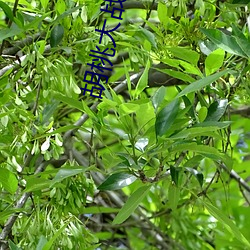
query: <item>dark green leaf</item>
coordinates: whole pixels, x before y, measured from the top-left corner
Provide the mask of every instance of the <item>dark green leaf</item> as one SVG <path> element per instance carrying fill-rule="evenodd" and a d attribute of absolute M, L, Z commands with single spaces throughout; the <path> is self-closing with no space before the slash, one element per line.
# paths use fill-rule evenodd
<path fill-rule="evenodd" d="M 233 0 L 232 4 L 244 4 L 245 5 L 249 4 L 250 1 L 248 0 Z"/>
<path fill-rule="evenodd" d="M 117 190 L 129 185 L 135 181 L 136 179 L 137 178 L 133 175 L 127 173 L 121 172 L 113 174 L 106 179 L 98 188 L 100 190 Z"/>
<path fill-rule="evenodd" d="M 169 129 L 174 122 L 178 113 L 179 108 L 179 104 L 178 99 L 176 99 L 174 100 L 164 108 L 162 109 L 156 117 L 155 128 L 156 132 L 156 136 L 161 136 L 165 134 Z"/>
<path fill-rule="evenodd" d="M 204 179 L 204 177 L 202 173 L 193 168 L 186 167 L 185 169 L 193 175 L 195 176 L 199 183 L 201 187 L 202 187 Z"/>
<path fill-rule="evenodd" d="M 62 25 L 60 24 L 57 25 L 52 29 L 50 39 L 50 43 L 51 47 L 55 47 L 60 43 L 63 38 L 64 33 L 64 29 Z"/>
<path fill-rule="evenodd" d="M 217 122 L 217 121 L 221 120 L 220 119 L 224 114 L 226 110 L 228 104 L 228 100 L 226 99 L 221 99 L 223 100 L 216 101 L 210 105 L 208 109 L 208 113 L 206 118 L 204 122 L 213 121 Z"/>
<path fill-rule="evenodd" d="M 172 181 L 174 182 L 176 186 L 178 186 L 179 174 L 179 172 L 182 170 L 179 168 L 175 168 L 177 167 L 170 166 L 170 173 Z"/>

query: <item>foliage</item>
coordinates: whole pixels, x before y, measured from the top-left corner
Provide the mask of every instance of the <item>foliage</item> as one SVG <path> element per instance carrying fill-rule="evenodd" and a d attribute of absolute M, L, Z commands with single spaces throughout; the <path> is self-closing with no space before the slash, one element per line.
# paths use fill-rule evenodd
<path fill-rule="evenodd" d="M 99 42 L 100 36 L 94 28 L 101 28 L 106 17 L 109 27 L 116 27 L 118 20 L 110 18 L 110 13 L 101 12 L 100 7 L 104 7 L 103 1 L 62 0 L 54 1 L 19 0 L 0 2 L 0 87 L 0 133 L 0 221 L 1 225 L 0 238 L 1 249 L 178 249 L 250 249 L 249 215 L 250 193 L 249 178 L 250 116 L 249 55 L 249 1 L 182 0 L 160 1 L 128 1 L 124 3 L 123 19 L 120 28 L 111 34 L 116 42 L 116 56 L 110 59 L 113 63 L 113 71 L 104 71 L 110 77 L 101 100 L 82 94 L 83 78 L 91 58 L 89 54 Z M 105 38 L 99 46 L 101 50 L 111 46 L 110 40 Z"/>

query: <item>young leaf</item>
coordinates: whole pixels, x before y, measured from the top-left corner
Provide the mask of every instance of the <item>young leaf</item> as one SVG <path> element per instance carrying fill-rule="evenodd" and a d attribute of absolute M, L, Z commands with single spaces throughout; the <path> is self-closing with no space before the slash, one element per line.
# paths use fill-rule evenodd
<path fill-rule="evenodd" d="M 144 185 L 136 190 L 128 199 L 117 215 L 112 223 L 113 224 L 120 224 L 126 220 L 134 211 L 135 210 L 146 195 L 148 192 L 151 186 L 149 185 Z"/>
<path fill-rule="evenodd" d="M 98 188 L 100 190 L 115 190 L 120 189 L 131 184 L 132 183 L 136 180 L 136 177 L 133 175 L 127 173 L 121 172 L 113 174 L 106 179 Z"/>
<path fill-rule="evenodd" d="M 171 126 L 174 122 L 178 113 L 179 107 L 179 103 L 178 99 L 174 99 L 173 101 L 160 111 L 158 115 L 156 117 L 155 128 L 156 132 L 156 136 L 161 136 L 166 133 Z"/>
<path fill-rule="evenodd" d="M 167 14 L 166 16 L 167 11 L 167 7 L 165 3 L 161 2 L 158 3 L 157 11 L 158 17 L 160 21 L 163 25 L 166 24 L 167 24 L 168 18 Z"/>
<path fill-rule="evenodd" d="M 224 61 L 225 51 L 221 49 L 218 49 L 209 54 L 205 61 L 205 72 L 207 76 L 210 75 L 220 69 L 220 68 L 223 64 Z"/>

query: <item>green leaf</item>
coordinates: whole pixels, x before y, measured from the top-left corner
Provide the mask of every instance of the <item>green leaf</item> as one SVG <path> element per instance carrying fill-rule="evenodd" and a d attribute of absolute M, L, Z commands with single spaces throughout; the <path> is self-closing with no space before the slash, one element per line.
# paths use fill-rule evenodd
<path fill-rule="evenodd" d="M 18 208 L 20 209 L 15 209 L 7 207 L 5 211 L 0 212 L 0 222 L 3 223 L 4 223 L 6 219 L 8 219 L 9 216 L 15 213 L 22 212 L 24 211 L 23 207 L 22 209 Z"/>
<path fill-rule="evenodd" d="M 205 136 L 207 132 L 214 131 L 220 128 L 216 127 L 192 127 L 187 129 L 186 129 L 170 137 L 170 139 L 188 139 L 193 138 L 195 137 L 204 135 Z"/>
<path fill-rule="evenodd" d="M 166 4 L 165 4 L 161 2 L 158 3 L 157 11 L 158 17 L 161 23 L 166 25 L 168 20 L 168 16 L 166 15 L 167 11 L 167 7 Z"/>
<path fill-rule="evenodd" d="M 43 250 L 43 248 L 46 244 L 48 242 L 45 236 L 43 235 L 41 235 L 37 246 L 36 249 L 37 250 Z"/>
<path fill-rule="evenodd" d="M 23 32 L 24 30 L 19 28 L 19 27 L 15 25 L 10 28 L 4 29 L 2 29 L 0 31 L 0 42 L 7 38 L 14 36 L 16 36 Z"/>
<path fill-rule="evenodd" d="M 148 81 L 148 73 L 150 66 L 150 61 L 148 60 L 144 71 L 139 80 L 136 87 L 134 95 L 136 99 L 142 91 L 147 87 Z"/>
<path fill-rule="evenodd" d="M 11 9 L 7 4 L 2 1 L 0 1 L 0 8 L 2 8 L 6 16 L 12 21 L 14 21 L 14 17 L 13 13 Z"/>
<path fill-rule="evenodd" d="M 216 29 L 208 29 L 200 28 L 201 32 L 202 32 L 213 42 L 220 48 L 232 54 L 238 55 L 242 57 L 246 57 L 246 55 L 241 48 L 237 42 L 236 38 L 232 36 L 229 36 L 225 34 L 221 31 Z"/>
<path fill-rule="evenodd" d="M 55 47 L 60 43 L 63 38 L 64 32 L 64 27 L 60 24 L 59 24 L 55 26 L 54 27 L 51 32 L 50 41 L 50 43 L 51 47 Z"/>
<path fill-rule="evenodd" d="M 221 49 L 218 49 L 209 54 L 205 61 L 205 72 L 207 76 L 210 75 L 220 69 L 223 64 L 224 61 L 225 51 Z"/>
<path fill-rule="evenodd" d="M 49 2 L 49 0 L 40 0 L 41 4 L 44 9 L 46 9 Z"/>
<path fill-rule="evenodd" d="M 98 188 L 100 190 L 117 190 L 129 185 L 134 182 L 137 178 L 133 175 L 124 172 L 121 172 L 113 174 L 106 179 Z"/>
<path fill-rule="evenodd" d="M 204 181 L 204 177 L 202 173 L 193 168 L 186 167 L 185 169 L 193 175 L 195 176 L 199 183 L 202 188 L 202 186 Z"/>
<path fill-rule="evenodd" d="M 120 113 L 123 114 L 130 114 L 135 112 L 140 109 L 140 105 L 139 104 L 131 103 L 121 103 L 123 104 L 119 105 Z"/>
<path fill-rule="evenodd" d="M 249 4 L 249 0 L 233 0 L 232 4 L 242 4 L 246 5 Z"/>
<path fill-rule="evenodd" d="M 67 167 L 61 168 L 58 172 L 54 178 L 51 183 L 51 186 L 55 184 L 56 183 L 60 182 L 66 178 L 68 178 L 68 177 L 76 175 L 80 173 L 85 172 L 86 169 L 82 167 L 76 166 L 78 167 L 69 166 Z"/>
<path fill-rule="evenodd" d="M 162 86 L 155 92 L 155 93 L 152 97 L 151 99 L 153 106 L 155 110 L 156 112 L 158 108 L 163 101 L 166 93 L 166 87 Z"/>
<path fill-rule="evenodd" d="M 171 181 L 168 191 L 168 203 L 170 208 L 174 211 L 177 209 L 178 202 L 180 197 L 180 189 L 172 182 Z"/>
<path fill-rule="evenodd" d="M 145 185 L 139 188 L 131 195 L 130 196 L 127 201 L 121 209 L 117 215 L 112 223 L 113 224 L 120 224 L 123 222 L 131 215 L 141 202 L 148 192 L 151 186 L 149 185 Z"/>
<path fill-rule="evenodd" d="M 18 181 L 16 177 L 12 172 L 7 169 L 3 168 L 0 168 L 0 182 L 4 188 L 5 189 L 12 194 L 14 194 L 16 191 L 18 187 Z"/>
<path fill-rule="evenodd" d="M 223 100 L 216 101 L 210 105 L 208 109 L 208 113 L 206 118 L 204 122 L 213 121 L 219 121 L 220 119 L 224 114 L 226 110 L 228 104 L 228 100 L 226 99 L 221 99 Z"/>
<path fill-rule="evenodd" d="M 23 250 L 20 248 L 16 245 L 10 240 L 8 241 L 10 249 L 11 250 Z"/>
<path fill-rule="evenodd" d="M 153 48 L 157 48 L 157 45 L 155 39 L 155 35 L 151 32 L 150 31 L 139 26 L 139 30 L 137 25 L 136 29 L 137 28 L 135 33 L 134 38 L 138 39 L 141 43 L 146 40 L 150 43 Z"/>
<path fill-rule="evenodd" d="M 54 233 L 53 237 L 46 243 L 42 250 L 47 250 L 51 249 L 52 246 L 54 242 L 65 229 L 68 225 L 69 223 L 69 222 L 67 223 L 63 222 L 65 223 L 64 226 L 63 226 L 58 230 Z"/>
<path fill-rule="evenodd" d="M 172 52 L 175 57 L 179 58 L 191 63 L 192 65 L 196 66 L 199 60 L 200 54 L 197 52 L 189 49 L 178 47 L 173 47 L 168 49 L 171 53 Z"/>
<path fill-rule="evenodd" d="M 24 191 L 25 192 L 37 191 L 42 190 L 49 188 L 51 184 L 51 180 L 46 179 L 41 177 L 38 178 L 37 176 L 26 177 L 26 187 Z"/>
<path fill-rule="evenodd" d="M 67 104 L 72 107 L 77 109 L 83 112 L 85 112 L 85 111 L 81 102 L 80 101 L 73 98 L 71 98 L 55 92 L 53 95 L 54 98 L 62 102 Z"/>
<path fill-rule="evenodd" d="M 168 75 L 181 80 L 184 81 L 191 83 L 191 82 L 195 81 L 195 79 L 187 74 L 182 72 L 171 69 L 158 69 L 156 70 L 164 73 Z"/>
<path fill-rule="evenodd" d="M 91 207 L 82 207 L 80 210 L 81 213 L 84 214 L 97 214 L 110 213 L 114 213 L 119 212 L 120 209 L 111 207 L 94 206 L 89 206 Z"/>
<path fill-rule="evenodd" d="M 228 218 L 223 212 L 211 204 L 200 199 L 203 203 L 210 214 L 214 217 L 220 222 L 221 222 L 226 229 L 234 236 L 239 240 L 246 246 L 249 248 L 250 248 L 250 243 L 240 231 L 233 221 Z"/>
<path fill-rule="evenodd" d="M 216 122 L 218 121 L 203 121 L 205 122 L 195 124 L 193 127 L 217 127 L 217 129 L 220 129 L 228 127 L 228 126 L 233 123 L 230 121 Z"/>
<path fill-rule="evenodd" d="M 179 174 L 179 172 L 182 170 L 179 168 L 175 168 L 177 167 L 170 166 L 170 172 L 171 178 L 175 185 L 178 186 Z"/>
<path fill-rule="evenodd" d="M 187 94 L 193 92 L 197 91 L 203 88 L 217 80 L 224 75 L 232 71 L 228 70 L 225 70 L 220 72 L 219 72 L 196 81 L 187 86 L 186 88 L 177 95 L 177 98 Z"/>
<path fill-rule="evenodd" d="M 174 122 L 178 113 L 179 108 L 179 104 L 178 99 L 174 99 L 173 101 L 160 111 L 156 118 L 155 124 L 156 136 L 161 136 L 165 134 L 169 129 Z"/>

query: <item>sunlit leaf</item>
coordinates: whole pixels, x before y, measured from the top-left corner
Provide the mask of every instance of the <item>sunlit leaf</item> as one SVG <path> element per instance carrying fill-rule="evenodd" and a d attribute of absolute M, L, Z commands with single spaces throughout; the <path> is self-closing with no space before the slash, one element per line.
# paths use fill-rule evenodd
<path fill-rule="evenodd" d="M 18 187 L 18 181 L 16 177 L 12 172 L 7 169 L 3 168 L 0 168 L 0 182 L 5 189 L 12 194 L 14 194 L 16 191 Z"/>

